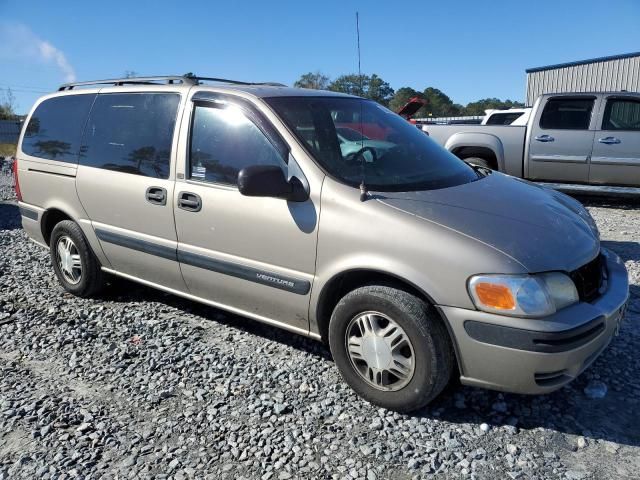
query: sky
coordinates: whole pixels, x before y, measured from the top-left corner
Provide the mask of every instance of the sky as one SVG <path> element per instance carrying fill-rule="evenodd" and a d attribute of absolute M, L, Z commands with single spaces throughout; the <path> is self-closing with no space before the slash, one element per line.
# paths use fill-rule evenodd
<path fill-rule="evenodd" d="M 27 112 L 38 97 L 65 82 L 120 77 L 130 70 L 140 75 L 182 74 L 186 72 L 249 81 L 275 81 L 291 85 L 304 72 L 319 71 L 332 78 L 357 71 L 355 11 L 360 15 L 362 73 L 376 73 L 396 89 L 407 85 L 421 91 L 428 86 L 437 87 L 461 105 L 486 97 L 524 101 L 527 68 L 610 55 L 640 51 L 640 0 L 491 1 L 471 0 L 429 1 L 348 1 L 287 2 L 272 0 L 167 2 L 138 0 L 98 2 L 27 0 L 0 0 L 0 89 L 11 88 L 16 98 L 18 114 Z"/>

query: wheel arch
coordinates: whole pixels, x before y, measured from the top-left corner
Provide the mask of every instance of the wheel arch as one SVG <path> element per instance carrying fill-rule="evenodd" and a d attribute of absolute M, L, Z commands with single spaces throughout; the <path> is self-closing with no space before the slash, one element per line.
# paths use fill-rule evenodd
<path fill-rule="evenodd" d="M 325 343 L 328 339 L 329 324 L 333 310 L 341 298 L 349 292 L 355 289 L 366 285 L 379 284 L 385 285 L 400 289 L 416 296 L 432 306 L 437 314 L 437 318 L 443 323 L 448 333 L 449 339 L 454 350 L 457 368 L 461 369 L 460 357 L 458 353 L 458 346 L 449 323 L 430 294 L 410 281 L 397 275 L 381 270 L 362 268 L 353 268 L 336 274 L 324 284 L 319 294 L 317 305 L 315 309 L 315 320 L 319 335 Z"/>
<path fill-rule="evenodd" d="M 448 150 L 463 159 L 460 154 L 466 155 L 466 157 L 476 156 L 495 162 L 496 169 L 504 172 L 505 166 L 505 162 L 504 147 L 501 141 L 497 136 L 486 133 L 477 133 L 461 132 L 453 135 L 448 139 L 444 146 Z"/>
<path fill-rule="evenodd" d="M 109 260 L 104 253 L 91 224 L 89 220 L 81 218 L 73 214 L 73 208 L 66 208 L 56 203 L 47 206 L 40 216 L 40 231 L 46 246 L 50 246 L 50 238 L 55 225 L 64 220 L 69 220 L 75 222 L 81 229 L 89 245 L 93 252 L 97 257 L 101 265 L 110 268 L 111 264 Z"/>
<path fill-rule="evenodd" d="M 45 210 L 42 214 L 40 223 L 41 233 L 46 245 L 50 245 L 50 237 L 55 225 L 64 220 L 76 221 L 68 213 L 61 209 L 56 207 L 52 207 Z"/>

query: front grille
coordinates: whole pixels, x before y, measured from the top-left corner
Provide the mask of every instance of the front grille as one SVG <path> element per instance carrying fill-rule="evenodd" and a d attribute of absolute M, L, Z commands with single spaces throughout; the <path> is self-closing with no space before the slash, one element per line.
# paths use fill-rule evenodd
<path fill-rule="evenodd" d="M 578 292 L 581 301 L 589 302 L 593 300 L 599 295 L 604 279 L 604 273 L 605 263 L 603 255 L 599 254 L 595 259 L 570 273 L 570 276 L 574 282 Z"/>

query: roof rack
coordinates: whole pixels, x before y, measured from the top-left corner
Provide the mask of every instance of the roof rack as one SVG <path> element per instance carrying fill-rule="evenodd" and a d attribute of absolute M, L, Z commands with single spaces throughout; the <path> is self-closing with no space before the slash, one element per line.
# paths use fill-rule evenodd
<path fill-rule="evenodd" d="M 219 78 L 211 77 L 184 77 L 195 80 L 196 82 L 209 81 L 221 83 L 225 83 L 241 85 L 253 85 L 274 86 L 279 86 L 283 87 L 287 86 L 281 83 L 273 82 L 247 82 L 235 80 Z"/>
<path fill-rule="evenodd" d="M 286 86 L 284 84 L 273 82 L 246 82 L 228 79 L 209 77 L 183 76 L 151 76 L 147 77 L 135 77 L 112 79 L 68 83 L 61 85 L 57 91 L 65 91 L 74 89 L 76 87 L 98 85 L 108 85 L 119 86 L 136 84 L 145 85 L 152 85 L 161 84 L 172 85 L 176 84 L 193 85 L 199 84 L 204 81 L 242 85 Z"/>

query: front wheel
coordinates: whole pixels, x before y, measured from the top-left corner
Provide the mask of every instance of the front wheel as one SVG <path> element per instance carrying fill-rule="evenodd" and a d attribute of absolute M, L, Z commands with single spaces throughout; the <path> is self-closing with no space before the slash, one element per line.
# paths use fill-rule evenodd
<path fill-rule="evenodd" d="M 495 163 L 484 158 L 478 157 L 468 157 L 463 159 L 465 162 L 469 164 L 494 170 L 497 170 Z"/>
<path fill-rule="evenodd" d="M 450 379 L 453 368 L 453 356 L 447 330 L 431 307 L 418 297 L 394 288 L 378 285 L 361 287 L 347 294 L 337 305 L 330 320 L 329 333 L 329 344 L 334 359 L 345 381 L 362 397 L 373 404 L 396 411 L 407 412 L 423 407 L 436 397 L 444 388 Z"/>
<path fill-rule="evenodd" d="M 66 291 L 81 297 L 89 297 L 99 292 L 105 286 L 105 276 L 97 259 L 91 249 L 80 227 L 72 221 L 65 220 L 58 223 L 53 229 L 50 240 L 50 254 L 55 272 L 60 282 Z"/>

